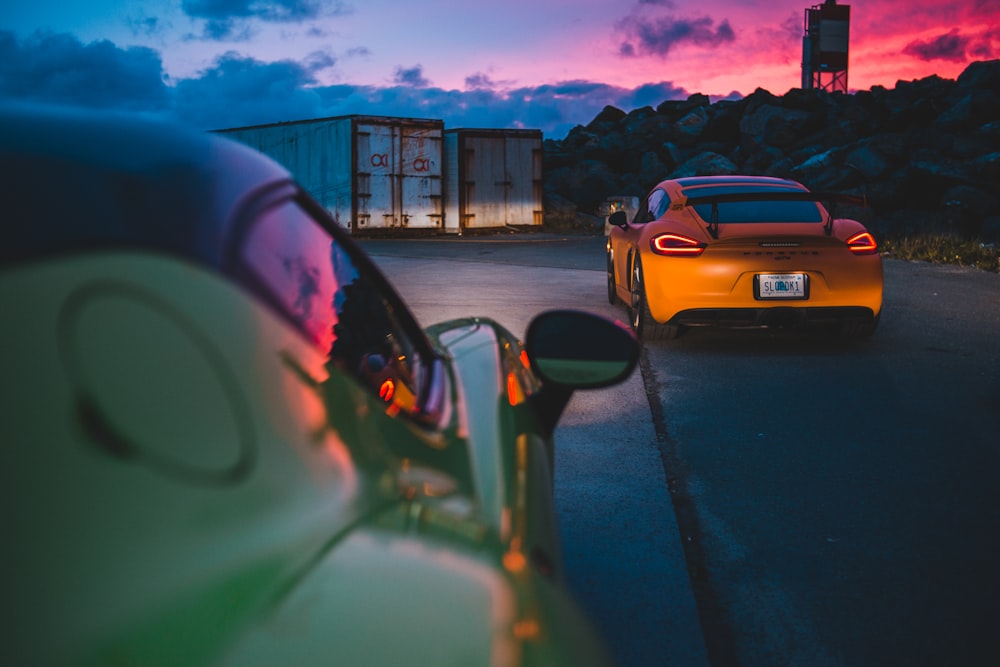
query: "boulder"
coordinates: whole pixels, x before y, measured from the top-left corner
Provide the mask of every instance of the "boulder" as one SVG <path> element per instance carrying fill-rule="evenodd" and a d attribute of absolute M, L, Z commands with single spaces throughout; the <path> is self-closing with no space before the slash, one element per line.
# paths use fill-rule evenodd
<path fill-rule="evenodd" d="M 949 129 L 958 129 L 966 127 L 977 127 L 1000 117 L 1000 96 L 992 90 L 972 90 L 961 96 L 947 109 L 938 116 L 934 123 L 937 126 Z"/>
<path fill-rule="evenodd" d="M 884 176 L 893 165 L 891 161 L 869 141 L 860 143 L 845 156 L 845 164 L 858 172 L 867 181 L 873 181 Z"/>
<path fill-rule="evenodd" d="M 979 216 L 984 216 L 996 210 L 1000 203 L 995 194 L 982 189 L 966 185 L 959 185 L 948 189 L 945 194 L 944 205 L 958 205 Z"/>
<path fill-rule="evenodd" d="M 701 175 L 722 175 L 739 173 L 739 169 L 734 163 L 724 156 L 710 152 L 703 152 L 689 159 L 666 178 L 674 178 Z"/>
<path fill-rule="evenodd" d="M 963 88 L 979 88 L 987 90 L 1000 90 L 1000 60 L 972 62 L 957 78 L 957 85 Z"/>
<path fill-rule="evenodd" d="M 892 89 L 879 86 L 852 94 L 794 89 L 779 97 L 760 87 L 744 99 L 712 101 L 701 93 L 628 112 L 608 105 L 587 125 L 574 127 L 564 139 L 544 141 L 546 217 L 550 200 L 566 218 L 565 208 L 575 205 L 577 216 L 594 215 L 608 195 L 645 196 L 650 186 L 667 177 L 741 173 L 795 178 L 814 190 L 832 189 L 868 195 L 873 227 L 884 231 L 976 233 L 996 237 L 1000 210 L 1000 60 L 971 63 L 955 81 L 933 76 L 913 81 L 899 81 Z"/>
<path fill-rule="evenodd" d="M 739 125 L 740 131 L 745 139 L 756 145 L 767 145 L 777 147 L 787 147 L 792 145 L 810 125 L 811 113 L 793 109 L 787 109 L 777 105 L 763 104 L 752 112 L 744 115 Z"/>
<path fill-rule="evenodd" d="M 709 122 L 709 114 L 705 107 L 698 107 L 684 116 L 674 124 L 679 136 L 679 140 L 683 142 L 687 145 L 694 145 L 703 133 Z"/>
<path fill-rule="evenodd" d="M 696 108 L 706 106 L 710 106 L 711 102 L 709 96 L 698 93 L 690 96 L 685 100 L 681 101 L 675 100 L 670 100 L 662 102 L 656 109 L 657 113 L 675 119 L 679 118 Z"/>

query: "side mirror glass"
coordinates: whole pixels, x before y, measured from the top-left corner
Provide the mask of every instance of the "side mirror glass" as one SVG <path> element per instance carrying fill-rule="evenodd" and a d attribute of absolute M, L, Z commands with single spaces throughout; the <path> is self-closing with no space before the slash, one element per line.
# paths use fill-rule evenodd
<path fill-rule="evenodd" d="M 624 228 L 628 225 L 627 215 L 624 210 L 618 210 L 611 213 L 607 221 L 612 225 Z"/>
<path fill-rule="evenodd" d="M 608 386 L 624 381 L 635 368 L 639 355 L 639 344 L 630 329 L 597 315 L 580 311 L 560 310 L 543 312 L 530 323 L 526 336 L 525 345 L 533 369 L 543 382 L 555 383 L 572 389 L 584 389 Z"/>

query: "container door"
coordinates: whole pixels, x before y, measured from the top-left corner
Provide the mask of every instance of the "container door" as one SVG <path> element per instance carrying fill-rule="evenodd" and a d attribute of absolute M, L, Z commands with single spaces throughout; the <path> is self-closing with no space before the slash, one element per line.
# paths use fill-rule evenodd
<path fill-rule="evenodd" d="M 507 191 L 507 224 L 521 226 L 542 224 L 542 150 L 538 139 L 511 137 L 506 141 L 505 161 L 509 180 Z"/>
<path fill-rule="evenodd" d="M 440 129 L 409 125 L 405 121 L 367 123 L 359 126 L 356 135 L 358 174 L 358 230 L 403 228 L 438 229 L 443 222 L 441 168 L 442 134 Z"/>
<path fill-rule="evenodd" d="M 505 151 L 506 140 L 501 136 L 493 137 L 480 136 L 471 141 L 468 137 L 465 143 L 465 170 L 466 178 L 465 187 L 466 215 L 464 220 L 466 228 L 480 228 L 501 227 L 508 224 L 508 190 L 511 184 L 507 173 Z"/>
<path fill-rule="evenodd" d="M 442 130 L 403 125 L 398 126 L 399 134 L 399 156 L 400 170 L 397 211 L 400 225 L 410 228 L 423 229 L 437 229 L 443 226 L 442 167 Z"/>
<path fill-rule="evenodd" d="M 399 226 L 398 213 L 395 175 L 398 171 L 398 154 L 392 126 L 372 124 L 358 125 L 356 133 L 357 159 L 357 192 L 358 230 L 373 229 L 383 229 Z"/>

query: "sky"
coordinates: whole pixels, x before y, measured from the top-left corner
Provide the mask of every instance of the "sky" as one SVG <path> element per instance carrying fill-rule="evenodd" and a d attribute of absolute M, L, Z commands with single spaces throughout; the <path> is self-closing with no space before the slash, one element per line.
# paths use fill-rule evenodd
<path fill-rule="evenodd" d="M 447 128 L 541 128 L 547 138 L 562 139 L 575 125 L 586 125 L 608 104 L 627 111 L 701 93 L 714 99 L 735 99 L 763 88 L 779 96 L 800 86 L 804 11 L 823 0 L 171 0 L 24 0 L 0 5 L 0 98 L 129 110 L 164 116 L 203 130 L 355 114 L 443 119 Z M 851 5 L 848 87 L 851 92 L 935 75 L 954 80 L 970 62 L 1000 58 L 1000 0 L 855 0 Z"/>

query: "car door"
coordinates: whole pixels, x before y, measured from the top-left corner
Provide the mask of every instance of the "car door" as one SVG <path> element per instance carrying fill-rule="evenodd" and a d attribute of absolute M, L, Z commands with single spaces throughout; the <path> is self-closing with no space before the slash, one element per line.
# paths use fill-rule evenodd
<path fill-rule="evenodd" d="M 629 289 L 631 282 L 631 271 L 635 258 L 641 250 L 640 241 L 645 224 L 662 216 L 669 204 L 669 198 L 663 188 L 657 187 L 643 200 L 634 218 L 625 229 L 616 228 L 611 231 L 612 243 L 612 260 L 619 297 L 629 303 Z"/>

